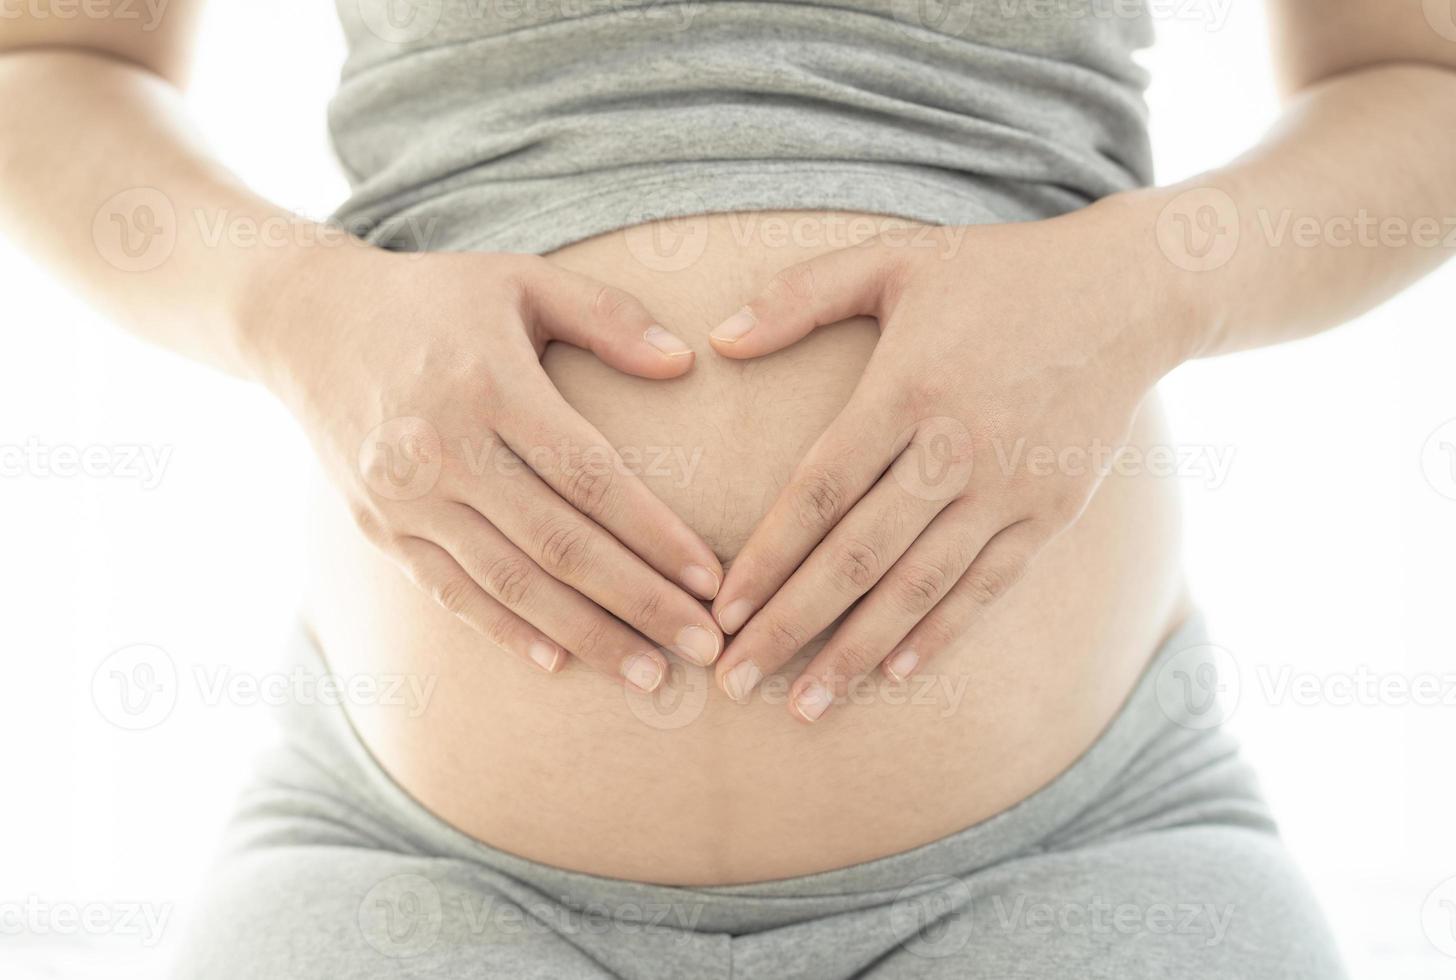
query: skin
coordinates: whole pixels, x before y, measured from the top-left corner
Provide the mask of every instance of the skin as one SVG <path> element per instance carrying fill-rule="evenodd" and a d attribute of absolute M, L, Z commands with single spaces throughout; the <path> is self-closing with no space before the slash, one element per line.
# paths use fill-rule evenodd
<path fill-rule="evenodd" d="M 680 518 L 626 469 L 612 445 L 565 401 L 543 371 L 540 360 L 551 340 L 575 344 L 623 372 L 656 380 L 681 374 L 694 355 L 625 292 L 529 256 L 432 255 L 426 262 L 363 247 L 323 252 L 325 262 L 342 261 L 346 267 L 322 276 L 321 282 L 346 287 L 350 304 L 367 295 L 370 313 L 337 318 L 343 336 L 311 331 L 343 297 L 324 292 L 295 296 L 282 286 L 275 295 L 287 297 L 268 314 L 270 348 L 313 333 L 306 368 L 280 385 L 348 501 L 356 527 L 444 607 L 498 646 L 551 673 L 572 656 L 644 692 L 658 688 L 668 667 L 660 646 L 699 666 L 711 663 L 721 650 L 721 636 L 699 601 L 671 581 L 680 578 L 708 598 L 717 590 L 717 557 Z M 422 308 L 401 299 L 420 291 L 428 298 Z"/>
<path fill-rule="evenodd" d="M 980 622 L 903 684 L 875 671 L 819 723 L 807 728 L 785 711 L 789 684 L 823 644 L 817 639 L 739 704 L 714 685 L 712 669 L 674 661 L 669 678 L 651 698 L 611 687 L 577 661 L 549 676 L 495 650 L 415 588 L 357 530 L 338 494 L 324 485 L 309 519 L 310 592 L 303 611 L 327 663 L 342 676 L 417 678 L 432 685 L 428 704 L 350 702 L 349 720 L 386 771 L 437 817 L 498 849 L 586 873 L 670 884 L 738 883 L 813 873 L 909 849 L 952 834 L 1023 799 L 1068 767 L 1103 731 L 1163 640 L 1189 613 L 1179 559 L 1181 478 L 1138 467 L 1105 478 L 1077 524 L 1048 545 L 1021 581 Z M 623 375 L 580 348 L 552 344 L 542 363 L 561 395 L 630 459 L 641 479 L 722 556 L 728 568 L 808 450 L 848 403 L 881 338 L 874 320 L 860 316 L 814 332 L 772 357 L 735 360 L 714 355 L 707 333 L 782 270 L 885 223 L 882 219 L 802 212 L 705 216 L 660 229 L 663 241 L 692 241 L 703 250 L 687 268 L 666 272 L 641 258 L 652 229 L 599 236 L 549 255 L 550 261 L 640 296 L 700 353 L 693 371 L 664 383 Z M 1141 407 L 1129 439 L 1138 452 L 1174 447 L 1153 396 Z"/>
<path fill-rule="evenodd" d="M 179 86 L 199 2 L 175 2 L 153 31 L 130 19 L 17 17 L 0 20 L 0 129 L 28 134 L 0 148 L 3 224 L 117 318 L 147 338 L 270 387 L 301 421 L 365 533 L 425 592 L 496 645 L 552 673 L 572 655 L 620 681 L 650 691 L 664 678 L 667 650 L 694 664 L 712 662 L 723 638 L 699 600 L 715 594 L 723 568 L 710 548 L 620 464 L 612 447 L 557 395 L 538 361 L 550 341 L 579 344 L 619 371 L 657 380 L 689 371 L 695 356 L 631 296 L 533 257 L 496 255 L 400 256 L 297 219 L 256 197 L 203 153 L 180 110 Z M 177 239 L 165 263 L 138 272 L 105 230 L 130 216 L 137 188 L 148 188 L 174 216 L 220 216 L 290 226 L 303 246 L 250 248 L 208 241 L 205 220 L 169 220 Z M 439 474 L 423 486 L 394 484 L 413 467 Z M 431 325 L 400 345 L 400 323 L 415 320 Z M 88 153 L 73 154 L 69 133 L 86 132 Z"/>
<path fill-rule="evenodd" d="M 1162 375 L 1185 360 L 1293 339 L 1342 323 L 1375 305 L 1446 259 L 1456 199 L 1456 46 L 1428 25 L 1419 2 L 1336 4 L 1275 4 L 1275 25 L 1290 108 L 1264 143 L 1232 164 L 1176 186 L 1117 195 L 1071 215 L 1032 224 L 969 229 L 951 258 L 877 241 L 787 269 L 713 334 L 714 350 L 733 359 L 765 356 L 846 315 L 873 314 L 881 325 L 881 342 L 850 402 L 809 453 L 735 562 L 713 606 L 720 625 L 735 637 L 715 670 L 723 691 L 739 700 L 857 601 L 850 615 L 794 682 L 788 708 L 802 722 L 820 719 L 846 684 L 878 667 L 893 678 L 906 678 L 976 623 L 1022 576 L 1044 546 L 1073 523 L 1097 484 L 1095 473 L 1057 471 L 1040 477 L 985 464 L 1019 440 L 1058 451 L 1119 441 L 1134 408 Z M 1223 225 L 1240 231 L 1234 254 L 1200 256 L 1178 232 L 1210 201 Z M 898 477 L 937 452 L 963 480 L 952 494 L 918 494 Z M 1332 231 L 1298 247 L 1266 230 L 1288 212 Z M 1354 248 L 1351 221 L 1363 209 L 1393 228 Z"/>
<path fill-rule="evenodd" d="M 848 404 L 813 447 L 726 577 L 713 551 L 616 461 L 608 442 L 554 393 L 538 361 L 550 340 L 581 346 L 617 370 L 656 380 L 683 376 L 695 360 L 635 297 L 536 259 L 496 255 L 397 257 L 336 236 L 335 247 L 250 249 L 207 242 L 195 222 L 179 221 L 170 261 L 146 272 L 125 271 L 92 234 L 114 195 L 141 186 L 161 189 L 177 214 L 223 213 L 306 225 L 246 190 L 199 147 L 179 107 L 198 0 L 174 0 L 160 23 L 21 15 L 0 20 L 0 132 L 26 134 L 0 146 L 0 221 L 30 249 L 137 334 L 270 387 L 297 415 L 364 533 L 441 605 L 499 645 L 552 672 L 572 655 L 624 682 L 654 688 L 668 665 L 658 646 L 699 664 L 714 661 L 725 633 L 737 634 L 715 669 L 725 691 L 740 698 L 858 600 L 858 605 L 797 679 L 787 708 L 804 721 L 822 717 L 845 681 L 880 667 L 898 678 L 913 674 L 1003 598 L 1046 545 L 1073 523 L 1098 484 L 1096 475 L 1003 473 L 982 460 L 1017 439 L 1056 450 L 1124 439 L 1135 407 L 1163 374 L 1184 360 L 1301 337 L 1343 322 L 1390 296 L 1444 259 L 1445 249 L 1387 239 L 1356 249 L 1328 237 L 1299 248 L 1259 233 L 1262 218 L 1287 212 L 1329 223 L 1364 211 L 1413 226 L 1456 213 L 1456 47 L 1419 0 L 1272 3 L 1275 46 L 1289 105 L 1277 128 L 1242 158 L 1182 185 L 1119 194 L 1070 216 L 1022 225 L 953 230 L 959 246 L 927 256 L 879 239 L 782 270 L 747 306 L 753 330 L 735 315 L 716 331 L 715 354 L 736 360 L 771 355 L 821 325 L 861 313 L 879 319 L 880 342 Z M 422 495 L 400 500 L 388 464 L 369 448 L 381 425 L 396 425 L 389 440 L 441 474 Z M 1197 227 L 1209 200 L 1223 223 L 1241 229 L 1237 250 L 1216 264 L 1180 243 L 1179 227 Z M 916 459 L 975 463 L 954 494 L 905 488 Z M 404 348 L 389 346 L 404 316 L 423 324 Z M 474 481 L 467 455 L 507 461 Z M 605 481 L 573 462 L 596 453 L 608 462 Z M 696 600 L 713 598 L 714 623 Z"/>

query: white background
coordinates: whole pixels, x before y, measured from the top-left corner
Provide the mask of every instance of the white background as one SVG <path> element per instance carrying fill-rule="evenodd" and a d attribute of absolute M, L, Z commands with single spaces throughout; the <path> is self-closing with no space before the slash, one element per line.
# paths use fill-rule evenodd
<path fill-rule="evenodd" d="M 0 446 L 139 447 L 168 457 L 156 486 L 120 472 L 102 479 L 8 472 L 0 477 L 0 591 L 7 667 L 0 679 L 3 802 L 0 806 L 0 902 L 99 903 L 116 913 L 133 901 L 176 919 L 200 878 L 247 761 L 268 728 L 266 707 L 208 700 L 207 692 L 188 680 L 172 713 L 149 731 L 129 732 L 109 723 L 92 698 L 92 677 L 111 651 L 137 643 L 163 647 L 188 679 L 194 668 L 266 671 L 295 606 L 304 491 L 311 474 L 307 450 L 282 411 L 260 392 L 139 344 L 88 311 L 7 244 L 0 243 L 5 348 L 0 363 Z M 1456 498 L 1451 458 L 1438 443 L 1456 443 L 1455 424 L 1422 460 L 1428 435 L 1456 415 L 1456 336 L 1451 326 L 1456 267 L 1449 267 L 1357 323 L 1307 342 L 1183 367 L 1163 385 L 1178 443 L 1234 454 L 1226 482 L 1185 479 L 1187 565 L 1216 637 L 1240 664 L 1234 720 L 1262 774 L 1290 845 L 1320 894 L 1357 977 L 1449 977 L 1456 964 L 1436 947 L 1452 938 L 1422 925 L 1426 896 L 1456 875 L 1452 749 L 1456 744 L 1456 709 L 1279 696 L 1282 679 L 1356 677 L 1361 669 L 1398 680 L 1456 674 L 1450 617 L 1456 592 Z M 345 192 L 327 148 L 323 111 L 343 55 L 331 7 L 321 0 L 213 2 L 191 98 L 202 127 L 225 161 L 281 204 L 321 218 Z M 1165 4 L 1191 13 L 1160 18 L 1151 97 L 1160 180 L 1173 181 L 1220 163 L 1255 141 L 1276 114 L 1260 3 Z M 87 949 L 0 934 L 0 969 L 87 976 L 94 960 Z M 105 975 L 152 975 L 162 956 L 128 934 L 90 940 L 119 957 Z"/>

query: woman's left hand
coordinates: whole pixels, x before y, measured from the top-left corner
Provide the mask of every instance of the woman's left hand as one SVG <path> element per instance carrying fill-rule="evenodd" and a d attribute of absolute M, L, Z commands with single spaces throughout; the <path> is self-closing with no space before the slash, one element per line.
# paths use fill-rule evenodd
<path fill-rule="evenodd" d="M 757 684 L 854 607 L 789 689 L 789 706 L 803 721 L 816 721 L 849 684 L 880 666 L 893 680 L 904 680 L 963 633 L 1020 578 L 1043 546 L 1078 518 L 1125 439 L 1141 400 L 1173 362 L 1157 335 L 1161 269 L 1148 268 L 1150 236 L 1139 240 L 1114 205 L 1110 221 L 1091 209 L 1048 221 L 969 228 L 927 228 L 889 234 L 793 266 L 776 277 L 746 308 L 713 331 L 713 347 L 728 358 L 755 358 L 786 347 L 816 328 L 862 314 L 878 318 L 882 336 L 850 401 L 812 448 L 731 567 L 712 608 L 721 628 L 736 635 L 716 668 L 718 683 L 735 700 L 746 700 Z"/>

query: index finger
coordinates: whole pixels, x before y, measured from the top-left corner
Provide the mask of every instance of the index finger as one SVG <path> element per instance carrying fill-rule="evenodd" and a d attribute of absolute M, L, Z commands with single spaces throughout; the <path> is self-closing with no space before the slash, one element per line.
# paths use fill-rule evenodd
<path fill-rule="evenodd" d="M 593 425 L 577 413 L 542 373 L 541 382 L 525 385 L 516 403 L 534 406 L 529 415 L 503 420 L 497 433 L 506 445 L 573 507 L 596 522 L 659 573 L 703 599 L 712 599 L 718 592 L 722 578 L 720 561 L 708 545 L 672 510 L 631 473 L 617 451 Z"/>
<path fill-rule="evenodd" d="M 883 407 L 890 402 L 857 390 L 851 401 L 811 448 L 732 564 L 712 609 L 723 632 L 736 634 L 781 586 L 878 479 L 909 442 L 910 431 L 897 432 L 891 413 Z"/>

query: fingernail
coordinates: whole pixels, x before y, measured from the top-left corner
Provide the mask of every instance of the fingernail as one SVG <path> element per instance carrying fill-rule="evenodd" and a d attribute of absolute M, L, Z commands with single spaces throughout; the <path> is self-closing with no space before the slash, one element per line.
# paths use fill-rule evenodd
<path fill-rule="evenodd" d="M 750 331 L 756 325 L 756 319 L 752 311 L 745 307 L 726 320 L 713 330 L 710 335 L 712 339 L 725 343 L 732 343 L 738 341 Z"/>
<path fill-rule="evenodd" d="M 694 625 L 686 627 L 677 634 L 676 649 L 688 659 L 701 666 L 709 666 L 717 657 L 721 648 L 720 640 L 715 633 L 703 627 Z"/>
<path fill-rule="evenodd" d="M 717 618 L 719 624 L 723 631 L 730 634 L 738 632 L 752 615 L 753 605 L 751 601 L 746 599 L 739 599 L 726 605 Z"/>
<path fill-rule="evenodd" d="M 692 349 L 681 339 L 659 326 L 655 325 L 646 330 L 643 336 L 646 342 L 668 356 L 683 356 L 693 353 Z"/>
<path fill-rule="evenodd" d="M 817 681 L 810 681 L 803 686 L 793 700 L 793 706 L 799 715 L 807 722 L 815 722 L 831 704 L 832 699 L 827 689 Z"/>
<path fill-rule="evenodd" d="M 653 658 L 644 654 L 638 654 L 628 659 L 623 665 L 622 672 L 627 681 L 644 693 L 651 693 L 661 684 L 663 677 L 663 667 Z"/>
<path fill-rule="evenodd" d="M 750 693 L 762 678 L 762 673 L 752 661 L 745 661 L 728 670 L 723 679 L 723 687 L 728 696 L 734 700 L 741 703 L 746 701 Z"/>
<path fill-rule="evenodd" d="M 912 673 L 919 661 L 918 655 L 914 650 L 904 649 L 894 654 L 884 665 L 884 670 L 894 681 L 902 682 Z"/>
<path fill-rule="evenodd" d="M 721 584 L 720 579 L 707 567 L 695 564 L 691 564 L 685 567 L 682 576 L 682 582 L 696 594 L 705 599 L 711 599 L 715 597 Z"/>
<path fill-rule="evenodd" d="M 548 673 L 556 671 L 561 655 L 561 651 L 550 644 L 538 640 L 532 643 L 528 651 L 530 659 Z"/>

